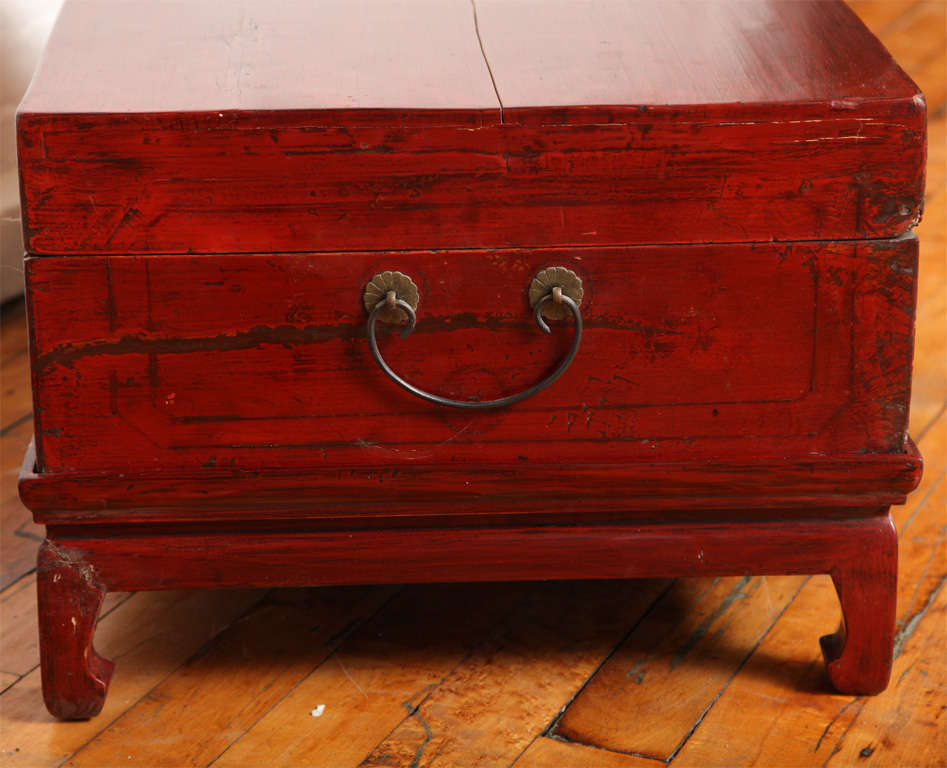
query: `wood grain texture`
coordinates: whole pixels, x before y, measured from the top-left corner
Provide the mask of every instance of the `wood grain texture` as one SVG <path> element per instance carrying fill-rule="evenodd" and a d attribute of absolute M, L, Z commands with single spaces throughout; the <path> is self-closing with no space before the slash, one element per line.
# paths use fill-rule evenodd
<path fill-rule="evenodd" d="M 584 519 L 611 512 L 623 518 L 645 520 L 656 515 L 663 521 L 698 519 L 714 509 L 716 518 L 753 519 L 755 509 L 791 509 L 794 516 L 818 516 L 830 508 L 835 516 L 858 515 L 861 508 L 897 503 L 916 487 L 921 475 L 921 456 L 910 442 L 904 454 L 775 460 L 719 461 L 712 465 L 699 462 L 530 467 L 485 465 L 454 469 L 430 466 L 380 467 L 345 472 L 273 471 L 269 473 L 201 470 L 188 473 L 36 473 L 34 452 L 26 451 L 20 478 L 20 494 L 40 522 L 51 525 L 150 523 L 215 523 L 222 520 L 239 520 L 245 523 L 282 520 L 337 521 L 349 525 L 368 520 L 377 525 L 427 522 L 428 526 L 472 519 L 484 522 L 533 516 L 548 522 Z M 536 499 L 537 488 L 546 488 L 541 503 Z"/>
<path fill-rule="evenodd" d="M 118 765 L 178 768 L 183 765 L 206 765 L 214 762 L 286 697 L 317 668 L 324 664 L 344 642 L 391 599 L 396 589 L 380 587 L 303 590 L 281 590 L 270 595 L 222 633 L 207 652 L 196 655 L 130 707 L 108 730 L 85 746 L 70 760 L 69 767 Z M 204 720 L 203 736 L 196 739 L 191 731 L 180 727 L 195 712 L 214 713 Z M 301 712 L 294 712 L 294 721 L 301 724 L 315 723 L 310 713 L 316 704 Z M 130 753 L 128 743 L 137 744 Z"/>
<path fill-rule="evenodd" d="M 640 757 L 622 754 L 584 745 L 572 744 L 553 738 L 540 737 L 535 740 L 513 765 L 517 768 L 549 768 L 549 766 L 570 766 L 570 768 L 658 768 L 662 762 Z"/>
<path fill-rule="evenodd" d="M 887 686 L 891 672 L 895 633 L 898 557 L 897 530 L 893 524 L 877 531 L 863 542 L 863 554 L 833 569 L 831 576 L 841 603 L 844 623 L 836 633 L 821 637 L 821 644 L 826 660 L 829 680 L 838 693 L 860 695 L 881 693 Z"/>
<path fill-rule="evenodd" d="M 455 667 L 439 686 L 419 702 L 414 712 L 387 735 L 363 762 L 364 768 L 432 762 L 459 766 L 469 762 L 484 765 L 509 765 L 526 749 L 535 733 L 540 732 L 553 720 L 574 689 L 594 671 L 604 651 L 626 632 L 628 625 L 638 621 L 666 585 L 656 579 L 639 582 L 598 582 L 595 586 L 577 585 L 571 590 L 564 590 L 556 583 L 532 590 L 532 596 L 495 629 L 491 638 Z M 568 674 L 543 675 L 551 645 L 557 654 L 569 657 Z M 506 699 L 501 712 L 497 708 L 498 691 Z M 595 625 L 598 630 L 592 639 L 585 628 Z"/>
<path fill-rule="evenodd" d="M 454 124 L 476 124 L 478 113 L 500 117 L 496 96 L 478 44 L 470 0 L 320 0 L 244 0 L 240 2 L 169 0 L 156 4 L 143 0 L 126 0 L 119 5 L 105 0 L 72 0 L 64 4 L 33 81 L 20 107 L 23 113 L 77 113 L 110 114 L 314 110 L 337 114 L 341 122 L 392 111 L 407 123 L 419 114 Z"/>
<path fill-rule="evenodd" d="M 580 691 L 550 731 L 557 737 L 576 743 L 589 744 L 622 753 L 629 752 L 663 762 L 669 760 L 687 740 L 694 724 L 712 704 L 742 661 L 751 656 L 756 645 L 765 637 L 798 593 L 807 577 L 738 577 L 677 580 Z M 626 726 L 631 711 L 636 724 L 632 730 Z M 800 635 L 799 645 L 812 646 Z"/>
<path fill-rule="evenodd" d="M 275 765 L 307 764 L 315 754 L 329 768 L 359 765 L 379 742 L 405 721 L 414 717 L 417 706 L 478 648 L 484 637 L 489 637 L 527 603 L 530 593 L 523 584 L 487 584 L 477 588 L 470 585 L 422 585 L 406 588 L 360 631 L 355 632 L 326 663 L 314 670 L 217 761 L 218 768 L 234 768 L 264 762 Z M 309 713 L 321 703 L 325 709 L 317 719 Z"/>
<path fill-rule="evenodd" d="M 230 532 L 167 536 L 150 534 L 146 529 L 130 527 L 124 535 L 95 536 L 94 529 L 77 538 L 55 537 L 56 549 L 63 559 L 92 567 L 105 590 L 170 589 L 176 585 L 205 588 L 235 587 L 255 583 L 271 586 L 456 581 L 518 580 L 544 578 L 622 578 L 759 573 L 830 573 L 840 564 L 858 560 L 859 547 L 889 529 L 883 510 L 863 510 L 864 518 L 833 518 L 748 522 L 738 527 L 725 523 L 694 523 L 503 528 L 417 529 L 407 537 L 403 530 L 275 531 L 248 536 Z M 175 570 L 160 567 L 173 557 Z M 583 559 L 574 557 L 575 547 L 581 547 Z"/>
<path fill-rule="evenodd" d="M 947 293 L 942 289 L 947 282 L 947 155 L 947 118 L 942 114 L 932 124 L 932 135 L 938 136 L 930 145 L 929 161 L 931 181 L 925 215 L 918 229 L 920 239 L 918 313 L 915 357 L 917 362 L 912 381 L 911 431 L 917 434 L 936 419 L 947 400 L 947 334 L 944 330 L 947 313 Z M 941 49 L 947 49 L 947 29 L 941 34 Z M 940 103 L 947 104 L 947 97 Z"/>
<path fill-rule="evenodd" d="M 0 592 L 0 671 L 11 676 L 16 680 L 36 667 L 39 661 L 36 626 L 36 576 L 32 574 L 22 578 Z"/>
<path fill-rule="evenodd" d="M 467 763 L 498 764 L 510 761 L 556 708 L 555 699 L 567 685 L 568 675 L 549 676 L 539 687 L 527 669 L 556 649 L 575 659 L 577 669 L 585 668 L 605 645 L 630 622 L 636 621 L 660 587 L 659 582 L 576 584 L 564 591 L 561 584 L 422 587 L 409 588 L 378 617 L 383 633 L 374 626 L 352 636 L 327 663 L 320 667 L 272 710 L 219 761 L 220 766 L 240 766 L 268 760 L 284 766 L 304 762 L 310 754 L 321 754 L 325 768 L 362 764 L 406 765 L 417 758 L 418 765 Z M 598 618 L 602 632 L 594 639 L 570 629 L 560 634 L 546 612 L 570 616 L 575 627 Z M 308 700 L 325 704 L 323 714 L 307 723 L 296 715 Z M 471 643 L 471 635 L 459 632 L 489 626 L 480 636 L 486 642 Z M 354 717 L 347 702 L 354 696 L 362 700 Z M 509 706 L 498 706 L 496 690 L 503 690 Z M 393 655 L 404 659 L 404 665 L 395 668 L 388 661 Z M 424 622 L 424 616 L 444 615 L 446 621 Z M 458 707 L 468 689 L 472 695 L 468 706 Z M 419 645 L 428 650 L 421 655 L 414 651 Z"/>
<path fill-rule="evenodd" d="M 253 469 L 373 466 L 466 462 L 559 464 L 765 456 L 902 452 L 906 437 L 918 242 L 911 236 L 886 241 L 505 251 L 209 256 L 30 258 L 28 263 L 38 466 L 44 472 L 232 467 Z M 421 402 L 387 381 L 368 353 L 361 288 L 380 269 L 399 268 L 422 286 L 417 330 L 410 339 L 383 338 L 383 351 L 392 367 L 417 385 L 454 397 L 484 399 L 517 391 L 545 377 L 572 338 L 567 323 L 545 338 L 532 321 L 525 299 L 526 286 L 540 267 L 565 264 L 583 275 L 585 331 L 577 360 L 555 385 L 511 409 L 462 414 Z"/>
<path fill-rule="evenodd" d="M 829 579 L 813 578 L 808 581 L 734 677 L 674 757 L 670 764 L 693 768 L 710 763 L 714 765 L 822 765 L 829 756 L 835 736 L 847 726 L 852 697 L 832 695 L 826 684 L 824 668 L 816 650 L 800 642 L 800 637 L 811 631 L 815 621 L 820 628 L 829 629 L 838 616 L 836 593 Z"/>
<path fill-rule="evenodd" d="M 304 3 L 300 0 L 247 0 L 236 7 L 214 0 L 164 2 L 158 8 L 144 0 L 130 0 L 117 7 L 103 0 L 67 1 L 51 37 L 49 47 L 21 108 L 26 113 L 117 113 L 273 110 L 440 110 L 500 108 L 484 58 L 490 65 L 504 109 L 568 106 L 645 106 L 770 103 L 776 95 L 789 102 L 826 102 L 847 98 L 873 100 L 913 97 L 917 89 L 844 3 L 803 2 L 788 8 L 776 0 L 766 0 L 748 8 L 740 2 L 720 2 L 711 7 L 647 0 L 635 4 L 476 0 L 417 0 Z M 159 66 L 171 54 L 174 68 Z M 177 76 L 181 71 L 191 75 L 184 83 Z"/>
<path fill-rule="evenodd" d="M 537 107 L 549 107 L 549 115 L 561 114 L 555 108 L 610 106 L 612 115 L 629 113 L 639 107 L 711 104 L 742 105 L 772 102 L 822 102 L 874 100 L 912 97 L 917 89 L 844 3 L 787 3 L 771 0 L 753 3 L 727 2 L 704 3 L 664 1 L 578 3 L 565 0 L 476 0 L 478 27 L 507 120 L 536 120 L 546 116 Z"/>
<path fill-rule="evenodd" d="M 230 114 L 96 116 L 20 115 L 18 124 L 26 247 L 35 254 L 315 251 L 554 246 L 888 237 L 903 233 L 918 220 L 923 189 L 924 103 L 888 102 L 878 111 L 842 109 L 826 116 L 807 108 L 766 118 L 740 117 L 725 109 L 714 119 L 674 115 L 662 120 L 641 112 L 638 122 L 582 126 L 488 126 L 483 128 L 323 126 L 311 115 Z"/>
<path fill-rule="evenodd" d="M 551 5 L 482 3 L 478 34 L 473 5 L 462 2 L 338 3 L 248 2 L 238 5 L 203 0 L 181 25 L 181 3 L 67 3 L 45 60 L 19 112 L 18 131 L 26 247 L 35 254 L 315 251 L 779 240 L 895 236 L 917 223 L 923 190 L 925 114 L 923 98 L 887 53 L 840 2 L 744 3 Z M 155 66 L 170 43 L 177 54 L 174 69 Z M 411 45 L 434 35 L 438 45 Z M 105 35 L 118 26 L 128 34 Z"/>

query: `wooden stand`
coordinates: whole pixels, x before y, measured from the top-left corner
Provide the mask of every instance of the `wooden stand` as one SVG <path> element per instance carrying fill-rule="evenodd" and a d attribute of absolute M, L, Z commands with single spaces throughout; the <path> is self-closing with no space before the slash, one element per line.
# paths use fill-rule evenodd
<path fill-rule="evenodd" d="M 20 472 L 20 496 L 48 530 L 38 561 L 39 624 L 44 698 L 51 714 L 64 719 L 90 718 L 101 710 L 114 664 L 95 653 L 91 638 L 106 592 L 156 589 L 309 586 L 387 583 L 801 574 L 831 574 L 842 605 L 843 628 L 821 639 L 830 681 L 841 693 L 874 694 L 886 688 L 891 669 L 896 605 L 897 533 L 887 512 L 920 480 L 921 458 L 909 441 L 904 454 L 684 464 L 617 464 L 607 468 L 577 466 L 530 506 L 514 487 L 539 483 L 552 467 L 534 467 L 513 473 L 469 465 L 459 469 L 404 467 L 394 472 L 332 473 L 205 471 L 192 475 L 88 473 L 36 474 L 32 447 Z"/>
<path fill-rule="evenodd" d="M 896 609 L 897 534 L 887 511 L 919 483 L 922 459 L 909 440 L 904 454 L 684 464 L 616 464 L 608 468 L 576 466 L 540 499 L 532 492 L 530 507 L 516 491 L 517 483 L 535 488 L 552 467 L 535 467 L 514 473 L 468 465 L 459 470 L 417 467 L 344 473 L 203 471 L 192 475 L 90 473 L 36 474 L 32 445 L 24 460 L 19 480 L 20 496 L 48 530 L 38 561 L 39 624 L 44 698 L 51 714 L 64 719 L 92 718 L 103 706 L 113 665 L 94 651 L 92 640 L 100 606 L 107 591 L 201 588 L 309 586 L 387 583 L 802 574 L 832 574 L 845 620 L 837 633 L 821 638 L 830 681 L 841 693 L 874 694 L 886 688 L 891 668 Z"/>
<path fill-rule="evenodd" d="M 150 589 L 509 580 L 662 577 L 753 574 L 831 574 L 841 600 L 845 627 L 821 640 L 831 682 L 841 693 L 870 694 L 884 690 L 890 674 L 895 619 L 897 535 L 886 509 L 862 511 L 865 517 L 834 519 L 785 519 L 775 522 L 718 521 L 697 523 L 375 530 L 232 532 L 211 534 L 89 529 L 88 535 L 62 535 L 52 531 L 40 550 L 38 573 L 40 637 L 44 699 L 51 714 L 64 719 L 89 718 L 102 709 L 113 665 L 93 651 L 91 636 L 105 592 Z"/>

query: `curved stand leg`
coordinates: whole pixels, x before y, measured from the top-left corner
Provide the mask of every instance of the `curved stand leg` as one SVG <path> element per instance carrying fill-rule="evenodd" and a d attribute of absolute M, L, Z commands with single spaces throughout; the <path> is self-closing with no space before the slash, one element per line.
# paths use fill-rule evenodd
<path fill-rule="evenodd" d="M 85 719 L 97 715 L 103 706 L 114 664 L 98 655 L 93 648 L 92 639 L 98 614 L 106 592 L 91 566 L 70 556 L 69 550 L 62 549 L 47 539 L 40 548 L 37 567 L 39 639 L 43 693 L 46 707 L 53 716 L 62 719 Z"/>
<path fill-rule="evenodd" d="M 875 521 L 853 535 L 859 540 L 853 548 L 854 556 L 847 562 L 839 563 L 831 575 L 842 606 L 843 622 L 839 632 L 820 638 L 831 684 L 841 693 L 865 695 L 879 693 L 887 687 L 892 665 L 896 615 L 897 581 L 897 532 L 889 517 Z"/>

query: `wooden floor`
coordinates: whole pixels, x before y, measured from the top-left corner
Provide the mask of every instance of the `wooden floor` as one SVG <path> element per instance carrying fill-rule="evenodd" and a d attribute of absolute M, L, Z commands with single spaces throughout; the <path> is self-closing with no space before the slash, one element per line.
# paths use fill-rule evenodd
<path fill-rule="evenodd" d="M 32 428 L 22 303 L 5 308 L 2 319 L 2 433 L 0 651 L 0 766 L 477 766 L 635 768 L 698 766 L 946 766 L 947 747 L 947 298 L 947 1 L 857 0 L 853 5 L 928 95 L 930 134 L 927 209 L 921 228 L 921 276 L 911 431 L 926 458 L 924 480 L 907 505 L 893 511 L 902 539 L 896 658 L 891 686 L 877 698 L 834 695 L 827 688 L 816 638 L 835 629 L 840 612 L 828 577 L 780 577 L 642 581 L 111 594 L 98 627 L 96 645 L 118 664 L 105 711 L 91 722 L 59 724 L 50 720 L 41 701 L 36 640 L 34 558 L 42 533 L 16 498 L 15 475 Z"/>

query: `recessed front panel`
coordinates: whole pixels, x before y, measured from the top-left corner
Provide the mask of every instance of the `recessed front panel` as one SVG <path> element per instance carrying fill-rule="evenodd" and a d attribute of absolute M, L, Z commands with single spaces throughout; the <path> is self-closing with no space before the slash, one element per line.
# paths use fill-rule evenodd
<path fill-rule="evenodd" d="M 39 461 L 44 470 L 161 466 L 359 466 L 417 461 L 622 461 L 643 458 L 898 450 L 903 436 L 911 327 L 907 319 L 896 320 L 897 302 L 911 298 L 914 240 L 883 244 L 827 243 L 549 250 L 131 257 L 45 258 L 29 260 L 37 399 Z M 530 306 L 529 285 L 540 269 L 559 265 L 581 278 L 583 335 L 574 361 L 554 383 L 513 406 L 476 412 L 426 403 L 393 383 L 369 354 L 363 290 L 372 277 L 389 269 L 403 272 L 418 286 L 417 327 L 407 339 L 398 337 L 398 324 L 377 323 L 379 354 L 399 377 L 428 392 L 464 402 L 502 398 L 535 386 L 554 370 L 573 343 L 573 320 L 549 320 L 551 334 L 540 333 Z M 881 376 L 862 378 L 857 361 L 868 311 L 894 313 L 885 328 L 891 353 Z"/>

